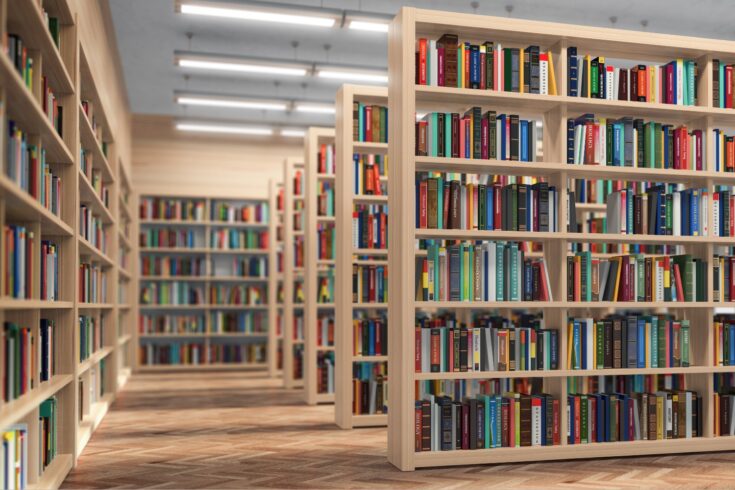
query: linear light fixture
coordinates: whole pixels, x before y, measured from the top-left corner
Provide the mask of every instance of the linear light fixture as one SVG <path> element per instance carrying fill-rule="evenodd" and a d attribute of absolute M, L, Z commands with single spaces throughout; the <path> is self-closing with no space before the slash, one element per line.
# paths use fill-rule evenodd
<path fill-rule="evenodd" d="M 330 13 L 324 14 L 316 10 L 296 9 L 276 5 L 271 5 L 255 2 L 238 5 L 218 3 L 181 1 L 178 5 L 180 13 L 195 15 L 250 21 L 280 23 L 331 28 L 336 24 L 337 16 Z"/>
<path fill-rule="evenodd" d="M 298 102 L 294 105 L 297 112 L 301 112 L 323 114 L 335 114 L 336 110 L 334 105 L 324 104 L 318 104 L 302 102 Z"/>
<path fill-rule="evenodd" d="M 317 68 L 317 76 L 321 78 L 339 81 L 346 81 L 367 83 L 386 84 L 388 81 L 388 76 L 386 72 L 368 71 L 363 71 L 343 68 L 329 67 L 325 67 L 323 68 Z"/>
<path fill-rule="evenodd" d="M 305 65 L 269 62 L 264 60 L 252 59 L 222 58 L 209 57 L 209 58 L 183 54 L 180 54 L 176 56 L 176 62 L 180 67 L 216 71 L 223 71 L 254 74 L 272 75 L 295 76 L 301 77 L 306 76 L 309 70 Z"/>
<path fill-rule="evenodd" d="M 230 125 L 203 123 L 184 122 L 176 123 L 176 129 L 182 131 L 239 135 L 253 135 L 268 136 L 273 134 L 273 129 L 268 127 L 258 127 L 248 126 Z"/>
<path fill-rule="evenodd" d="M 374 32 L 387 33 L 390 25 L 386 22 L 382 22 L 362 20 L 349 20 L 348 28 L 352 30 L 356 30 Z"/>
<path fill-rule="evenodd" d="M 297 129 L 283 129 L 280 131 L 280 135 L 284 137 L 303 138 L 305 135 L 305 130 Z"/>
<path fill-rule="evenodd" d="M 181 95 L 176 95 L 176 102 L 181 105 L 194 106 L 201 106 L 240 109 L 286 111 L 288 108 L 288 103 L 284 101 L 273 101 L 253 99 L 246 99 L 228 98 L 209 96 Z"/>

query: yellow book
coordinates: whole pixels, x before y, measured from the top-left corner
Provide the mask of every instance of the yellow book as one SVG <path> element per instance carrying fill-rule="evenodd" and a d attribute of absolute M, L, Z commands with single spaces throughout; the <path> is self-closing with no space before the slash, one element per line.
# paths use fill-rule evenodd
<path fill-rule="evenodd" d="M 519 92 L 524 94 L 524 62 L 525 50 L 521 47 L 519 55 L 519 62 L 520 66 L 519 73 Z"/>
<path fill-rule="evenodd" d="M 613 301 L 617 301 L 620 282 L 621 274 L 622 262 L 622 258 L 620 257 L 615 257 L 611 260 L 614 260 L 618 262 L 617 275 L 616 273 L 614 292 Z"/>
<path fill-rule="evenodd" d="M 720 410 L 720 401 L 719 394 L 715 392 L 714 397 L 714 431 L 716 436 L 720 436 L 720 422 L 719 418 Z"/>
<path fill-rule="evenodd" d="M 465 47 L 464 43 L 460 43 L 458 61 L 458 79 L 460 88 L 466 88 L 465 82 L 464 71 Z"/>
<path fill-rule="evenodd" d="M 548 60 L 548 80 L 549 85 L 548 92 L 549 95 L 557 95 L 557 88 L 553 60 L 551 51 L 547 52 Z"/>
<path fill-rule="evenodd" d="M 567 369 L 572 369 L 572 361 L 573 339 L 573 322 L 568 322 L 567 331 Z"/>
<path fill-rule="evenodd" d="M 657 102 L 656 94 L 658 85 L 658 70 L 656 66 L 649 66 L 647 72 L 648 70 L 649 77 L 648 90 L 649 94 L 648 101 L 651 102 Z"/>
<path fill-rule="evenodd" d="M 586 75 L 588 81 L 587 86 L 587 90 L 586 97 L 589 98 L 591 97 L 591 58 L 589 55 L 585 55 L 584 61 L 585 63 L 585 77 Z"/>
<path fill-rule="evenodd" d="M 656 398 L 656 413 L 657 419 L 656 436 L 657 440 L 664 440 L 665 428 L 664 397 L 657 395 Z"/>

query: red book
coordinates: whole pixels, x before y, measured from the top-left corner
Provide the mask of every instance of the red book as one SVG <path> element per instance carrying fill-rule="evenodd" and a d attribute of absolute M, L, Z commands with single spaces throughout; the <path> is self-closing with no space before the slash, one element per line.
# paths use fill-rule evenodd
<path fill-rule="evenodd" d="M 421 327 L 416 327 L 415 330 L 415 372 L 422 372 L 422 331 Z"/>
<path fill-rule="evenodd" d="M 580 409 L 581 401 L 581 397 L 575 395 L 574 400 L 574 415 L 575 413 L 574 421 L 574 425 L 575 437 L 574 444 L 581 444 L 581 415 Z"/>
<path fill-rule="evenodd" d="M 448 333 L 448 344 L 449 348 L 448 351 L 449 356 L 448 363 L 448 371 L 459 371 L 459 369 L 455 369 L 454 347 L 454 330 L 450 329 Z M 438 294 L 436 291 L 434 295 Z"/>
<path fill-rule="evenodd" d="M 375 296 L 376 290 L 375 285 L 376 281 L 375 272 L 375 267 L 370 267 L 368 274 L 368 279 L 369 287 L 368 298 L 369 302 L 375 302 Z"/>
<path fill-rule="evenodd" d="M 428 218 L 427 211 L 428 207 L 427 198 L 427 187 L 428 185 L 426 180 L 420 182 L 419 187 L 419 201 L 420 205 L 419 224 L 419 228 L 424 229 L 428 227 Z"/>
<path fill-rule="evenodd" d="M 445 48 L 442 46 L 437 47 L 437 63 L 438 73 L 437 80 L 438 86 L 445 86 Z"/>
<path fill-rule="evenodd" d="M 365 108 L 365 141 L 369 142 L 373 142 L 372 127 L 372 112 L 373 108 L 368 104 Z M 425 66 L 424 69 L 425 72 Z"/>
<path fill-rule="evenodd" d="M 380 231 L 380 248 L 387 248 L 388 244 L 387 243 L 387 216 L 385 213 L 381 213 L 380 218 L 381 222 Z"/>
<path fill-rule="evenodd" d="M 560 445 L 560 407 L 558 399 L 554 399 L 553 402 L 553 445 Z"/>
<path fill-rule="evenodd" d="M 673 267 L 673 272 L 675 283 L 677 298 L 678 301 L 684 301 L 684 294 L 680 270 L 678 264 L 675 263 Z"/>
<path fill-rule="evenodd" d="M 509 403 L 509 416 L 508 431 L 509 447 L 515 447 L 515 443 L 516 441 L 515 436 L 517 428 L 515 426 L 515 413 L 517 400 L 514 398 L 510 398 Z"/>
<path fill-rule="evenodd" d="M 585 143 L 584 164 L 594 164 L 594 123 L 585 123 Z"/>
<path fill-rule="evenodd" d="M 489 147 L 488 143 L 489 139 L 489 123 L 488 119 L 483 117 L 481 120 L 481 159 L 489 159 Z"/>
<path fill-rule="evenodd" d="M 593 416 L 588 418 L 588 422 L 590 425 L 590 438 L 589 443 L 593 442 L 597 442 L 597 430 L 598 430 L 596 421 L 597 417 L 593 415 Z M 587 400 L 590 405 L 592 414 L 597 414 L 597 398 L 591 397 Z"/>
<path fill-rule="evenodd" d="M 725 67 L 725 108 L 733 108 L 732 78 L 733 76 L 733 65 L 729 65 Z"/>
<path fill-rule="evenodd" d="M 501 402 L 501 447 L 510 447 L 510 440 L 509 421 L 510 403 L 507 399 L 503 399 L 505 403 Z"/>
<path fill-rule="evenodd" d="M 667 87 L 665 97 L 665 102 L 671 104 L 675 103 L 673 92 L 674 88 L 673 79 L 674 67 L 672 63 L 665 66 L 666 71 Z"/>
<path fill-rule="evenodd" d="M 465 43 L 464 56 L 464 88 L 469 88 L 470 84 L 470 55 L 471 51 L 469 43 Z"/>
<path fill-rule="evenodd" d="M 681 128 L 677 128 L 674 132 L 674 145 L 673 166 L 674 169 L 681 169 Z"/>
<path fill-rule="evenodd" d="M 419 63 L 419 67 L 418 74 L 419 72 L 418 85 L 427 85 L 427 39 L 421 38 L 419 41 L 418 58 Z M 366 138 L 366 141 L 373 141 L 369 138 Z M 366 117 L 366 120 L 372 120 Z"/>
<path fill-rule="evenodd" d="M 502 229 L 502 220 L 501 212 L 502 214 L 501 199 L 501 185 L 496 183 L 497 184 L 493 184 L 494 189 L 493 196 L 495 201 L 493 206 L 494 212 L 494 229 L 498 230 Z"/>
<path fill-rule="evenodd" d="M 647 94 L 647 86 L 648 70 L 645 65 L 639 65 L 638 74 L 638 96 L 644 101 L 648 101 Z"/>

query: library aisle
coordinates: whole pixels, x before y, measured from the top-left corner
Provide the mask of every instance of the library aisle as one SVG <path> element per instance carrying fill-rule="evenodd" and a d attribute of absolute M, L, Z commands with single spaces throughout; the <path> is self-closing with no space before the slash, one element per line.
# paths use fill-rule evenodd
<path fill-rule="evenodd" d="M 447 488 L 493 487 L 512 488 L 568 487 L 581 488 L 631 488 L 635 487 L 724 488 L 735 486 L 735 453 L 715 453 L 574 461 L 426 469 L 419 472 L 401 472 L 386 460 L 386 428 L 365 428 L 357 432 L 338 429 L 334 424 L 334 407 L 328 405 L 304 406 L 301 392 L 282 388 L 282 381 L 254 373 L 245 375 L 236 372 L 198 373 L 144 373 L 134 376 L 114 404 L 61 488 L 109 488 L 113 487 L 158 488 Z"/>

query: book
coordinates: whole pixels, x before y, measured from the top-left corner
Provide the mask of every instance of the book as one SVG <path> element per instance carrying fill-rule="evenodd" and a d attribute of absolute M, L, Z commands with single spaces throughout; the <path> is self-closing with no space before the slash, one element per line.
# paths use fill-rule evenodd
<path fill-rule="evenodd" d="M 31 299 L 33 295 L 33 286 L 36 273 L 33 268 L 33 260 L 36 238 L 34 232 L 24 226 L 7 224 L 3 228 L 3 238 L 4 244 L 2 262 L 3 276 L 2 293 L 9 297 L 19 299 Z M 56 269 L 48 271 L 48 275 L 44 275 L 46 264 L 42 264 L 41 279 L 48 277 L 55 278 Z M 47 299 L 45 295 L 42 299 Z"/>
<path fill-rule="evenodd" d="M 355 153 L 353 156 L 355 183 L 354 191 L 355 195 L 387 195 L 387 180 L 386 180 L 388 169 L 388 159 L 387 155 L 364 154 Z"/>
<path fill-rule="evenodd" d="M 388 410 L 387 402 L 388 398 L 388 384 L 387 363 L 382 362 L 378 363 L 374 362 L 354 362 L 352 370 L 352 386 L 353 394 L 352 413 L 355 415 L 382 414 L 386 414 Z"/>
<path fill-rule="evenodd" d="M 87 204 L 80 204 L 79 219 L 79 234 L 88 241 L 90 245 L 96 248 L 105 255 L 107 253 L 108 235 L 108 228 L 101 217 L 96 214 Z"/>
<path fill-rule="evenodd" d="M 383 303 L 387 301 L 388 293 L 387 265 L 380 265 L 353 264 L 352 277 L 352 295 L 354 303 Z"/>
<path fill-rule="evenodd" d="M 267 304 L 267 285 L 262 283 L 244 284 L 221 284 L 215 283 L 209 285 L 209 305 L 247 305 L 254 306 Z M 173 282 L 163 282 L 159 283 L 163 287 L 159 288 L 159 292 L 168 295 L 168 300 L 172 298 L 176 301 L 197 301 L 197 286 L 190 288 L 190 284 L 175 281 Z M 171 290 L 164 289 L 164 286 L 172 286 Z"/>
<path fill-rule="evenodd" d="M 186 221 L 205 221 L 205 201 L 202 199 L 194 199 L 172 198 L 146 197 L 140 197 L 139 206 L 139 218 L 145 220 L 163 220 Z"/>
<path fill-rule="evenodd" d="M 387 320 L 386 315 L 376 316 L 366 316 L 358 313 L 359 317 L 353 318 L 353 355 L 358 356 L 386 356 L 388 353 L 387 335 L 388 337 Z"/>
<path fill-rule="evenodd" d="M 714 170 L 718 172 L 735 172 L 735 136 L 726 134 L 726 131 L 718 128 L 712 129 L 712 134 L 714 142 L 714 154 L 712 159 L 714 162 Z"/>
<path fill-rule="evenodd" d="M 24 423 L 11 425 L 0 432 L 0 453 L 3 463 L 0 467 L 0 478 L 2 478 L 4 488 L 15 489 L 27 489 L 28 479 L 29 462 L 28 458 L 29 438 L 28 425 Z"/>
<path fill-rule="evenodd" d="M 364 104 L 358 101 L 353 101 L 353 141 L 361 142 L 387 143 L 388 127 L 388 110 L 386 106 Z M 318 171 L 321 173 L 334 173 L 334 149 L 333 145 L 328 145 L 332 152 L 331 161 L 331 165 L 326 166 L 324 171 Z"/>
<path fill-rule="evenodd" d="M 221 250 L 267 250 L 270 237 L 269 230 L 264 229 L 213 227 L 209 232 L 209 246 L 214 249 Z M 155 243 L 156 233 L 158 237 L 158 243 L 165 242 L 167 237 L 169 245 L 158 245 L 160 246 L 194 248 L 199 240 L 198 232 L 190 229 L 166 229 L 152 228 L 140 233 L 153 234 L 151 242 Z"/>

